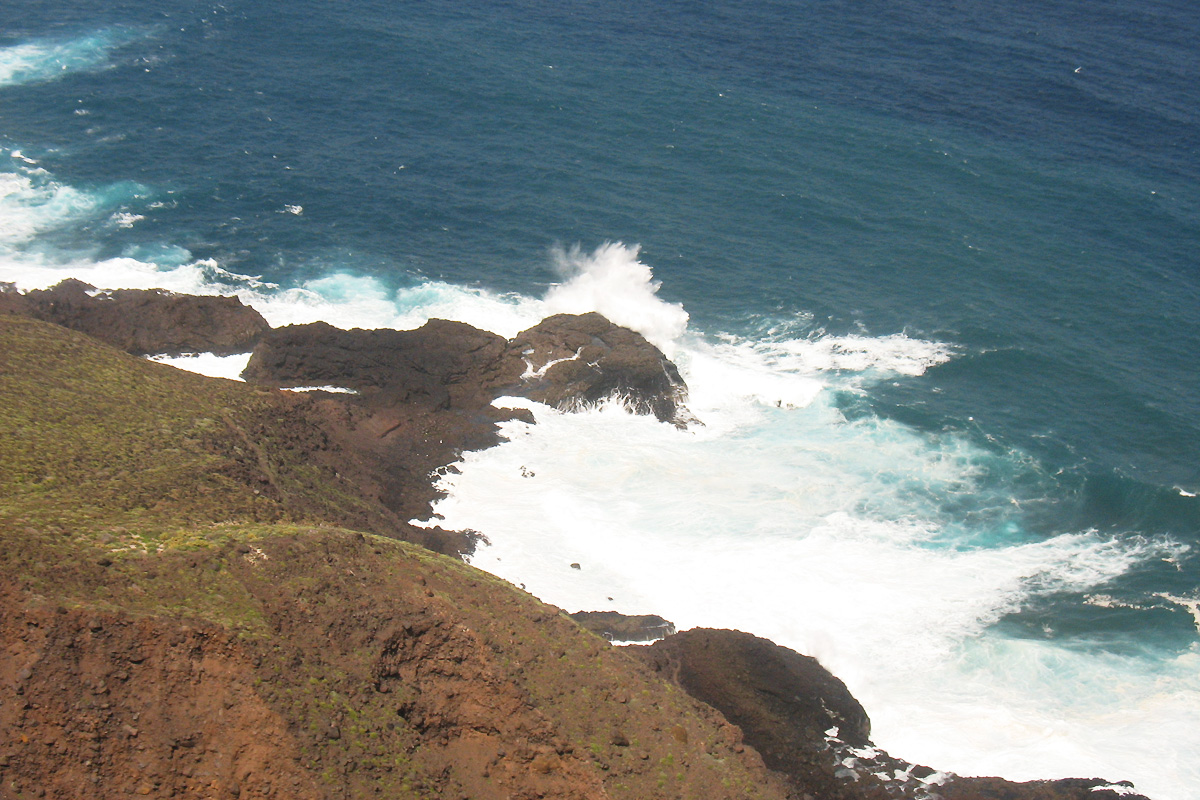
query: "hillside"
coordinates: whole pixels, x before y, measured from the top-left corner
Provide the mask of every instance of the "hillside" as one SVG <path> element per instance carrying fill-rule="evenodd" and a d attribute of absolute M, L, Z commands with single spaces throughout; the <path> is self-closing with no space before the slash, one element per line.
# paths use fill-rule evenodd
<path fill-rule="evenodd" d="M 0 561 L 3 565 L 0 685 L 14 687 L 17 700 L 0 705 L 4 796 L 69 798 L 137 795 L 188 797 L 783 797 L 784 787 L 722 717 L 538 600 L 461 562 L 394 539 L 347 530 L 339 525 L 385 517 L 321 465 L 302 458 L 327 446 L 316 429 L 302 424 L 311 410 L 305 398 L 197 376 L 128 356 L 79 334 L 28 319 L 0 318 L 0 389 L 8 409 L 1 422 Z"/>
<path fill-rule="evenodd" d="M 490 418 L 480 417 L 477 398 L 467 408 L 313 397 L 195 375 L 138 358 L 74 331 L 20 316 L 0 316 L 0 619 L 0 798 L 370 798 L 845 798 L 1115 798 L 1099 779 L 1031 783 L 941 777 L 870 748 L 868 719 L 843 685 L 811 659 L 733 631 L 692 631 L 644 649 L 616 649 L 556 608 L 430 547 L 456 553 L 469 545 L 469 536 L 412 528 L 399 514 L 432 498 L 427 470 L 446 464 L 465 440 L 487 444 Z M 382 416 L 398 421 L 381 437 L 367 436 Z M 609 322 L 580 318 L 602 333 Z M 841 724 L 841 741 L 825 732 Z"/>

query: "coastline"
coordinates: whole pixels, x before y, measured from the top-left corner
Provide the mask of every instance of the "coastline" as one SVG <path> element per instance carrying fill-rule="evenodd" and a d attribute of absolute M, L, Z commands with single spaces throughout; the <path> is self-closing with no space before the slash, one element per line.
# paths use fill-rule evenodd
<path fill-rule="evenodd" d="M 238 423 L 232 427 L 252 455 L 241 479 L 254 486 L 249 507 L 253 515 L 262 516 L 261 499 L 278 503 L 283 514 L 291 516 L 318 513 L 331 522 L 394 536 L 426 536 L 425 546 L 461 554 L 469 542 L 451 532 L 431 533 L 410 529 L 403 512 L 428 503 L 434 491 L 428 477 L 439 469 L 450 469 L 463 451 L 477 446 L 488 447 L 495 443 L 495 412 L 487 411 L 494 396 L 513 391 L 512 376 L 516 370 L 511 345 L 487 334 L 481 340 L 462 327 L 451 325 L 457 344 L 447 344 L 444 337 L 422 342 L 396 363 L 412 365 L 415 358 L 423 364 L 420 373 L 428 377 L 430 362 L 448 366 L 443 375 L 452 377 L 439 393 L 431 383 L 415 393 L 410 387 L 402 397 L 397 397 L 398 384 L 381 379 L 375 369 L 357 375 L 352 367 L 337 376 L 327 375 L 322 367 L 294 368 L 304 360 L 261 357 L 252 373 L 273 384 L 292 383 L 306 386 L 319 381 L 312 371 L 340 386 L 357 383 L 360 395 L 345 397 L 315 394 L 304 398 L 277 392 L 267 394 L 294 415 L 281 453 L 292 452 L 293 467 L 271 465 L 272 457 L 254 442 L 257 428 Z M 1005 797 L 1115 797 L 1129 789 L 1098 780 L 1078 782 L 1042 782 L 1022 787 L 1001 780 L 993 785 L 966 778 L 951 779 L 875 752 L 870 758 L 840 752 L 825 738 L 807 741 L 826 776 L 848 797 L 871 797 L 887 788 L 916 798 L 931 790 L 928 777 L 939 775 L 938 793 L 945 797 L 991 797 L 990 791 L 1026 792 Z M 552 379 L 556 370 L 565 374 L 561 385 L 572 386 L 578 394 L 553 395 L 566 407 L 571 407 L 589 391 L 610 392 L 614 379 L 611 373 L 603 380 L 583 381 L 573 369 L 593 361 L 569 357 L 571 327 L 557 329 L 556 337 L 565 341 L 540 351 L 540 358 L 516 376 L 542 371 L 541 379 Z M 310 458 L 337 476 L 342 494 L 350 493 L 358 498 L 347 507 L 343 496 L 341 509 L 330 505 L 331 497 L 316 504 L 306 501 L 319 484 L 310 477 L 303 478 L 303 486 L 289 484 L 287 470 L 302 472 Z M 311 335 L 299 340 L 273 342 L 274 355 L 310 347 Z M 467 348 L 474 357 L 465 363 L 453 353 L 464 335 L 481 346 Z M 650 360 L 663 358 L 660 350 L 621 334 L 617 337 L 626 345 L 632 340 Z M 233 545 L 233 552 L 247 560 L 263 547 L 249 543 Z M 687 390 L 669 381 L 657 390 L 669 392 L 671 402 L 678 402 Z M 583 322 L 590 340 L 596 331 L 614 333 L 592 317 Z M 760 733 L 755 747 L 742 752 L 769 751 L 772 733 Z M 882 784 L 870 777 L 886 766 L 890 773 L 905 775 Z M 528 354 L 530 339 L 520 339 L 516 353 L 522 361 L 538 352 Z M 621 749 L 628 746 L 628 735 L 610 737 L 609 747 Z M 845 747 L 868 748 L 870 742 L 863 737 L 844 741 Z M 647 394 L 640 408 L 651 413 L 659 407 Z M 287 364 L 295 371 L 285 376 L 268 364 Z M 389 483 L 386 476 L 399 468 L 406 478 Z M 383 349 L 392 354 L 404 351 L 391 341 Z M 325 327 L 305 332 L 334 337 Z M 629 366 L 629 358 L 615 358 L 618 366 Z M 255 464 L 265 477 L 251 477 Z M 378 443 L 391 435 L 392 441 L 382 449 Z M 311 363 L 328 365 L 329 358 L 320 358 Z M 430 446 L 417 453 L 416 441 Z M 845 759 L 857 759 L 860 763 L 847 767 Z M 536 390 L 543 393 L 552 391 L 544 384 Z M 821 755 L 839 753 L 837 761 Z M 509 366 L 495 366 L 506 363 L 503 354 L 509 353 Z M 316 438 L 304 440 L 304 430 Z M 725 716 L 736 716 L 736 710 L 729 710 Z M 535 623 L 544 615 L 534 612 Z M 347 348 L 363 354 L 358 346 Z M 444 463 L 425 469 L 441 459 Z M 52 578 L 43 588 L 54 586 Z M 662 414 L 670 422 L 674 415 Z M 659 368 L 657 374 L 671 375 Z M 794 774 L 789 780 L 800 781 Z"/>

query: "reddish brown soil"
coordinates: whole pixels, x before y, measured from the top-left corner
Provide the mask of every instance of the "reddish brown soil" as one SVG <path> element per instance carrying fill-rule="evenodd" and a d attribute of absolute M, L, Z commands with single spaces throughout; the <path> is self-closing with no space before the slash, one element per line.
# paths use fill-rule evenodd
<path fill-rule="evenodd" d="M 106 566 L 23 559 L 8 552 L 2 593 L 6 613 L 0 626 L 0 683 L 6 694 L 0 709 L 0 797 L 150 797 L 271 798 L 427 797 L 432 798 L 783 798 L 789 793 L 720 714 L 681 693 L 553 608 L 469 567 L 391 540 L 335 531 L 312 530 L 192 552 L 118 556 Z M 209 619 L 225 609 L 225 625 L 178 613 L 131 614 L 119 608 L 146 608 L 149 594 L 158 609 L 201 607 Z M 53 580 L 54 596 L 36 593 Z"/>
<path fill-rule="evenodd" d="M 161 797 L 268 797 L 280 795 L 300 799 L 323 797 L 310 774 L 298 764 L 301 751 L 286 722 L 255 690 L 254 657 L 231 633 L 211 625 L 183 625 L 64 607 L 26 604 L 9 586 L 0 596 L 7 612 L 0 623 L 0 684 L 11 691 L 0 709 L 0 729 L 6 734 L 0 758 L 0 797 L 98 798 L 134 795 Z"/>

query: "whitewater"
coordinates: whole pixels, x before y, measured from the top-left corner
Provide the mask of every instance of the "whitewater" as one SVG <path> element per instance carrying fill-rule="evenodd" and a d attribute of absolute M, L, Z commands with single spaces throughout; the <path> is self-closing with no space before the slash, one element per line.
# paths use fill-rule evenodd
<path fill-rule="evenodd" d="M 1156 800 L 1185 800 L 1200 777 L 1200 653 L 1195 648 L 1165 661 L 1150 655 L 1083 652 L 1069 646 L 1008 637 L 991 626 L 1035 596 L 1095 590 L 1145 562 L 1177 560 L 1188 547 L 1169 538 L 1115 537 L 1081 529 L 1038 540 L 1020 528 L 1020 505 L 1050 502 L 1053 482 L 1027 454 L 981 449 L 963 434 L 922 432 L 876 416 L 848 418 L 837 401 L 902 375 L 913 379 L 955 358 L 955 344 L 894 336 L 802 334 L 777 326 L 758 339 L 689 329 L 687 310 L 657 297 L 660 285 L 634 247 L 611 242 L 591 252 L 572 247 L 547 254 L 562 279 L 539 298 L 430 281 L 393 293 L 373 279 L 335 273 L 288 289 L 229 272 L 209 260 L 162 265 L 132 258 L 57 260 L 10 246 L 81 215 L 114 215 L 111 189 L 86 197 L 23 164 L 7 184 L 0 279 L 27 291 L 73 277 L 103 288 L 159 288 L 199 294 L 236 294 L 276 326 L 322 320 L 344 327 L 416 328 L 431 318 L 455 319 L 510 337 L 552 313 L 600 312 L 644 335 L 674 358 L 689 388 L 688 407 L 698 420 L 683 430 L 626 411 L 619 398 L 570 414 L 514 397 L 496 404 L 530 408 L 538 423 L 505 422 L 503 445 L 464 456 L 460 469 L 437 479 L 444 496 L 424 523 L 478 531 L 486 538 L 469 561 L 568 611 L 603 610 L 664 615 L 682 629 L 701 626 L 746 630 L 815 657 L 846 682 L 871 715 L 874 741 L 895 756 L 964 774 L 999 775 L 1016 780 L 1093 775 L 1129 779 Z M 200 373 L 235 379 L 247 358 L 202 356 L 159 359 Z M 1176 598 L 1163 601 L 1195 610 L 1195 600 Z"/>
<path fill-rule="evenodd" d="M 670 301 L 665 265 L 649 260 L 632 241 L 555 246 L 521 256 L 553 279 L 539 289 L 499 291 L 488 282 L 430 278 L 416 271 L 392 282 L 330 255 L 309 253 L 310 276 L 252 274 L 219 254 L 198 256 L 157 219 L 188 204 L 185 190 L 143 177 L 75 183 L 57 175 L 53 165 L 72 158 L 52 146 L 3 138 L 0 153 L 0 280 L 27 292 L 74 277 L 100 288 L 161 288 L 177 292 L 237 295 L 277 326 L 322 320 L 341 327 L 417 328 L 430 318 L 454 319 L 510 337 L 550 314 L 595 311 L 642 333 L 677 363 L 689 389 L 687 407 L 697 421 L 681 429 L 628 413 L 618 398 L 571 414 L 511 397 L 497 403 L 529 407 L 537 423 L 505 422 L 501 446 L 464 455 L 460 470 L 437 477 L 444 496 L 424 523 L 478 531 L 485 537 L 470 562 L 568 611 L 599 610 L 661 614 L 680 627 L 728 627 L 748 631 L 819 658 L 866 706 L 876 744 L 898 757 L 966 775 L 997 775 L 1016 780 L 1077 776 L 1128 779 L 1154 800 L 1192 800 L 1200 778 L 1200 602 L 1193 587 L 1176 591 L 1154 582 L 1195 562 L 1194 540 L 1133 521 L 1101 530 L 1061 512 L 1078 494 L 1070 474 L 968 414 L 936 426 L 880 411 L 880 396 L 919 392 L 940 375 L 994 355 L 947 330 L 929 334 L 866 324 L 827 330 L 822 315 L 772 307 L 723 324 L 718 314 L 699 315 L 697 295 Z M 0 89 L 35 88 L 78 76 L 102 77 L 131 43 L 154 41 L 160 28 L 115 26 L 72 37 L 32 38 L 0 49 Z M 262 216 L 274 225 L 312 221 L 319 205 L 288 195 L 272 198 Z M 161 359 L 203 373 L 236 380 L 247 357 Z M 1101 612 L 1125 624 L 1132 634 L 1085 628 Z M 117 147 L 123 133 L 96 128 L 87 135 Z M 146 230 L 156 231 L 116 249 L 99 243 Z M 1194 502 L 1195 486 L 1175 486 L 1170 502 Z M 69 116 L 87 126 L 93 104 L 80 101 Z M 1170 618 L 1162 639 L 1143 621 Z"/>

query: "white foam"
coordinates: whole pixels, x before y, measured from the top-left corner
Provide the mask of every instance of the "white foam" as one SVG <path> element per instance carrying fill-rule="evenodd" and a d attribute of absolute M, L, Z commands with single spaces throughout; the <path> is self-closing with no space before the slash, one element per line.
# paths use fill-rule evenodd
<path fill-rule="evenodd" d="M 555 359 L 551 359 L 547 361 L 540 367 L 535 369 L 529 360 L 525 359 L 526 368 L 525 372 L 521 375 L 521 379 L 539 379 L 545 376 L 546 372 L 555 365 L 566 362 L 579 360 L 584 348 L 580 348 L 571 356 Z"/>
<path fill-rule="evenodd" d="M 130 29 L 111 28 L 73 39 L 57 39 L 41 38 L 15 45 L 0 48 L 0 87 L 57 80 L 76 71 L 100 68 L 108 63 L 113 50 L 144 35 Z"/>
<path fill-rule="evenodd" d="M 11 247 L 29 242 L 37 235 L 69 225 L 92 216 L 101 205 L 95 195 L 49 181 L 39 180 L 39 170 L 26 169 L 19 172 L 0 172 L 0 246 Z"/>
<path fill-rule="evenodd" d="M 0 281 L 15 283 L 21 290 L 46 289 L 70 277 L 103 289 L 150 289 L 159 288 L 182 293 L 207 294 L 229 293 L 229 287 L 215 283 L 218 276 L 225 273 L 211 261 L 193 261 L 177 267 L 161 269 L 154 264 L 133 258 L 117 258 L 94 261 L 86 258 L 71 259 L 60 261 L 44 253 L 33 252 L 5 253 L 0 249 Z"/>
<path fill-rule="evenodd" d="M 1166 662 L 1113 654 L 1078 652 L 1046 642 L 1014 640 L 991 635 L 962 643 L 957 661 L 931 672 L 926 679 L 878 687 L 890 693 L 885 703 L 869 697 L 874 734 L 894 754 L 954 768 L 961 775 L 1000 775 L 1015 780 L 1093 776 L 1132 780 L 1140 792 L 1158 800 L 1189 800 L 1200 779 L 1200 744 L 1195 735 L 1200 709 L 1200 655 L 1194 649 Z"/>
<path fill-rule="evenodd" d="M 249 354 L 238 354 L 227 356 L 219 356 L 209 353 L 201 353 L 176 356 L 169 356 L 161 355 L 148 357 L 150 360 L 211 377 L 240 381 L 240 375 L 248 362 Z"/>
<path fill-rule="evenodd" d="M 846 421 L 819 387 L 789 411 L 765 404 L 739 408 L 707 380 L 726 381 L 723 373 L 686 373 L 694 395 L 711 398 L 704 427 L 686 432 L 626 413 L 615 403 L 572 415 L 527 402 L 539 423 L 506 422 L 503 446 L 466 456 L 460 472 L 442 476 L 437 525 L 482 531 L 490 543 L 479 548 L 472 562 L 561 607 L 659 613 L 683 629 L 699 625 L 745 629 L 820 658 L 863 701 L 874 722 L 876 742 L 897 756 L 966 774 L 999 774 L 1018 779 L 1091 775 L 1131 778 L 1158 800 L 1183 800 L 1177 789 L 1200 777 L 1200 746 L 1190 733 L 1200 722 L 1200 683 L 1192 654 L 1163 669 L 1150 660 L 1073 652 L 1049 642 L 1013 642 L 988 627 L 1036 595 L 1087 591 L 1180 547 L 1170 542 L 1108 537 L 1084 530 L 1039 540 L 1007 536 L 1001 519 L 989 547 L 963 546 L 953 527 L 963 523 L 940 506 L 957 495 L 1003 506 L 1006 499 L 980 482 L 997 456 L 952 436 L 932 437 L 883 420 Z M 723 354 L 737 368 L 742 348 Z M 1164 758 L 1175 764 L 1159 774 Z M 703 361 L 689 350 L 687 363 Z"/>
<path fill-rule="evenodd" d="M 353 389 L 331 385 L 323 385 L 321 386 L 310 386 L 284 387 L 284 391 L 299 392 L 322 392 L 348 394 L 358 394 L 358 391 Z"/>

